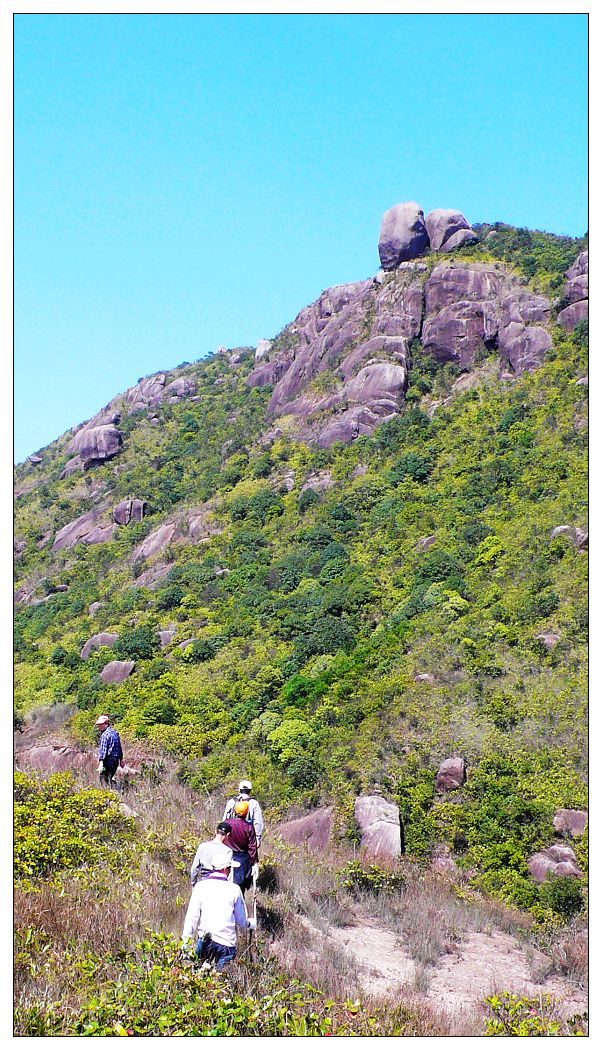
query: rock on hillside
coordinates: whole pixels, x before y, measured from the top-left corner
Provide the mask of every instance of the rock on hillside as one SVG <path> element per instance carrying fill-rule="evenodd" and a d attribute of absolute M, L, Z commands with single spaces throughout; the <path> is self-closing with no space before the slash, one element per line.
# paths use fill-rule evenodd
<path fill-rule="evenodd" d="M 383 215 L 378 246 L 381 263 L 384 270 L 394 270 L 400 263 L 416 258 L 429 246 L 429 236 L 422 209 L 416 202 L 408 202 L 394 206 Z"/>
<path fill-rule="evenodd" d="M 288 821 L 276 827 L 276 834 L 286 842 L 292 845 L 305 845 L 309 849 L 319 853 L 323 852 L 329 844 L 332 838 L 334 823 L 334 810 L 331 806 L 319 808 L 302 817 Z"/>
<path fill-rule="evenodd" d="M 572 331 L 576 325 L 588 317 L 588 251 L 583 251 L 566 273 L 567 281 L 564 291 L 565 299 L 569 304 L 558 313 L 558 322 L 564 326 L 567 331 Z"/>
<path fill-rule="evenodd" d="M 478 239 L 467 220 L 461 212 L 448 209 L 436 209 L 428 214 L 426 218 L 426 225 L 429 237 L 430 245 L 433 250 L 447 252 L 458 248 L 466 244 L 474 243 Z"/>
<path fill-rule="evenodd" d="M 358 796 L 355 800 L 355 816 L 361 835 L 361 846 L 364 851 L 371 856 L 395 860 L 402 854 L 402 842 L 399 809 L 397 805 L 387 800 L 378 792 L 370 795 Z"/>
<path fill-rule="evenodd" d="M 394 417 L 403 405 L 411 362 L 411 341 L 420 338 L 426 351 L 441 362 L 455 362 L 463 370 L 471 369 L 480 350 L 498 351 L 501 371 L 519 373 L 540 367 L 553 341 L 546 327 L 550 320 L 551 305 L 545 297 L 532 295 L 504 267 L 448 260 L 435 267 L 428 278 L 421 263 L 408 262 L 382 281 L 368 280 L 325 290 L 316 302 L 303 310 L 273 345 L 268 359 L 263 358 L 247 379 L 249 386 L 274 386 L 268 411 L 275 416 L 290 415 L 297 436 L 315 440 L 323 447 L 371 433 L 379 423 Z"/>

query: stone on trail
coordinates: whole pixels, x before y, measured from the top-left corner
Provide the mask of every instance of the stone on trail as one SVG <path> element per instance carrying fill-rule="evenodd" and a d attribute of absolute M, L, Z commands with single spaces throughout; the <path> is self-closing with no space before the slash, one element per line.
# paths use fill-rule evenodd
<path fill-rule="evenodd" d="M 397 859 L 402 853 L 402 846 L 399 810 L 398 806 L 387 800 L 380 794 L 372 794 L 357 797 L 355 801 L 355 817 L 361 833 L 361 847 L 368 854 L 374 857 Z"/>

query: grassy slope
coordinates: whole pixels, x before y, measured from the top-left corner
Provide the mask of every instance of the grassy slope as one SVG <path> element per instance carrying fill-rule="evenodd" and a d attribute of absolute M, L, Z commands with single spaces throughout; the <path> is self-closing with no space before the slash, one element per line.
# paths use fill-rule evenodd
<path fill-rule="evenodd" d="M 125 729 L 178 756 L 184 782 L 209 789 L 249 772 L 271 812 L 335 797 L 342 830 L 353 836 L 353 795 L 378 781 L 402 805 L 410 853 L 425 857 L 436 841 L 447 841 L 483 887 L 525 907 L 542 908 L 540 897 L 526 876 L 525 859 L 532 850 L 550 841 L 554 808 L 585 804 L 586 558 L 567 539 L 550 540 L 555 525 L 586 523 L 586 390 L 575 383 L 587 369 L 583 332 L 569 337 L 556 328 L 554 349 L 542 369 L 505 386 L 495 378 L 495 362 L 484 357 L 478 366 L 479 386 L 454 396 L 429 419 L 424 409 L 452 392 L 453 368 L 435 370 L 415 346 L 408 411 L 349 447 L 320 450 L 283 438 L 267 449 L 260 443 L 269 391 L 249 391 L 244 380 L 253 363 L 251 352 L 234 373 L 222 355 L 184 368 L 199 378 L 201 401 L 162 407 L 160 428 L 141 415 L 126 420 L 125 452 L 92 475 L 114 500 L 137 495 L 149 501 L 152 513 L 143 523 L 123 529 L 114 543 L 53 554 L 39 540 L 93 505 L 86 480 L 76 476 L 60 482 L 66 438 L 49 447 L 42 468 L 19 467 L 18 482 L 36 479 L 36 487 L 17 501 L 16 533 L 28 541 L 19 573 L 49 590 L 65 581 L 70 589 L 17 614 L 17 710 L 75 699 L 75 730 L 85 735 L 97 712 L 108 709 Z M 535 289 L 560 296 L 564 272 L 584 244 L 524 231 L 482 228 L 483 242 L 460 256 L 502 260 L 530 279 Z M 212 498 L 223 532 L 205 546 L 172 546 L 173 572 L 153 591 L 137 587 L 131 552 L 144 536 L 178 509 Z M 102 686 L 97 673 L 116 653 L 106 649 L 83 664 L 77 654 L 88 637 L 100 629 L 120 632 L 123 651 L 138 656 L 137 672 L 123 687 Z M 440 760 L 458 750 L 469 760 L 469 782 L 449 803 L 433 799 L 434 773 Z M 155 629 L 174 623 L 180 639 L 199 638 L 193 650 L 152 651 Z M 313 498 L 299 492 L 307 476 L 326 468 L 335 482 L 329 491 Z M 535 636 L 551 629 L 561 638 L 549 654 Z M 435 533 L 438 542 L 426 552 L 417 549 L 418 539 Z M 87 607 L 95 599 L 106 603 L 100 616 L 89 618 Z M 293 469 L 296 487 L 287 494 L 282 477 Z M 435 683 L 415 683 L 418 673 L 432 673 Z M 360 462 L 368 470 L 351 478 Z"/>

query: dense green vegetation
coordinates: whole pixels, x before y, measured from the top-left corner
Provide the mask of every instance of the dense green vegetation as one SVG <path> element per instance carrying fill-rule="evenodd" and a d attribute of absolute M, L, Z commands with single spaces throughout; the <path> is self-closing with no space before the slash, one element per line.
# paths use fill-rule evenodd
<path fill-rule="evenodd" d="M 42 704 L 77 703 L 74 731 L 90 741 L 95 716 L 106 709 L 123 730 L 179 758 L 182 783 L 208 791 L 247 773 L 273 816 L 295 804 L 335 799 L 343 832 L 353 837 L 352 797 L 378 783 L 401 805 L 409 854 L 425 859 L 437 842 L 446 842 L 482 889 L 541 914 L 573 907 L 558 892 L 543 903 L 525 868 L 528 855 L 551 841 L 554 809 L 585 805 L 586 603 L 587 557 L 566 537 L 550 538 L 555 525 L 586 523 L 587 471 L 586 389 L 576 382 L 587 370 L 587 331 L 583 324 L 570 336 L 555 327 L 553 349 L 542 369 L 505 384 L 497 378 L 497 360 L 483 353 L 471 390 L 454 390 L 457 369 L 435 365 L 415 343 L 406 411 L 353 444 L 321 451 L 283 435 L 265 446 L 267 391 L 246 387 L 252 352 L 233 370 L 224 354 L 182 368 L 199 382 L 199 401 L 161 406 L 159 427 L 145 413 L 125 419 L 125 449 L 116 460 L 85 475 L 58 479 L 67 458 L 62 440 L 44 452 L 44 465 L 18 468 L 18 483 L 34 485 L 17 499 L 16 534 L 25 541 L 16 583 L 33 580 L 47 601 L 18 608 L 16 619 L 16 716 Z M 501 226 L 480 228 L 483 240 L 461 256 L 505 261 L 547 294 L 559 294 L 564 274 L 584 243 Z M 121 529 L 113 542 L 54 553 L 44 538 L 94 505 L 96 488 L 113 502 L 133 495 L 149 501 L 146 520 Z M 175 538 L 165 554 L 171 568 L 152 588 L 137 585 L 147 565 L 133 554 L 143 538 L 170 517 L 207 502 L 217 533 L 202 544 Z M 440 760 L 455 752 L 466 756 L 469 775 L 464 789 L 449 796 L 436 795 L 433 778 Z M 103 685 L 98 672 L 114 658 L 136 659 L 134 676 L 120 686 Z M 117 648 L 97 650 L 85 663 L 78 655 L 85 641 L 100 629 L 119 633 Z M 325 492 L 303 487 L 316 471 L 330 471 L 332 486 Z M 162 651 L 156 631 L 173 625 L 177 631 L 173 644 Z M 538 636 L 548 633 L 558 636 L 550 650 Z M 104 604 L 94 617 L 87 612 L 95 600 Z"/>

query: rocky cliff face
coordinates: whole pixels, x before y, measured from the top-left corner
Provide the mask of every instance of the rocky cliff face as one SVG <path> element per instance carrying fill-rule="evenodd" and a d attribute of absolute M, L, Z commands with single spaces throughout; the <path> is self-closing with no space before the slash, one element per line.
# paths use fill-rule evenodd
<path fill-rule="evenodd" d="M 519 374 L 539 367 L 553 342 L 547 327 L 551 318 L 551 304 L 545 297 L 534 295 L 502 265 L 446 259 L 436 265 L 416 260 L 399 261 L 390 246 L 405 239 L 402 255 L 423 252 L 428 242 L 427 227 L 431 232 L 431 242 L 446 252 L 464 242 L 457 234 L 473 234 L 461 213 L 441 211 L 430 214 L 424 227 L 426 240 L 416 235 L 422 213 L 417 204 L 393 208 L 384 218 L 379 248 L 391 270 L 372 279 L 326 290 L 315 303 L 305 308 L 272 346 L 263 341 L 257 351 L 257 366 L 247 379 L 250 386 L 274 386 L 269 408 L 271 416 L 291 416 L 293 432 L 324 447 L 371 433 L 378 424 L 396 415 L 402 407 L 412 365 L 413 343 L 419 339 L 425 351 L 440 363 L 453 362 L 464 372 L 471 368 L 480 352 L 498 352 L 501 373 Z"/>

